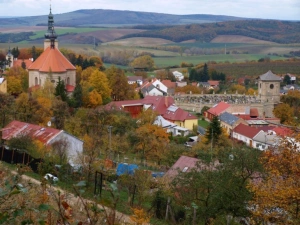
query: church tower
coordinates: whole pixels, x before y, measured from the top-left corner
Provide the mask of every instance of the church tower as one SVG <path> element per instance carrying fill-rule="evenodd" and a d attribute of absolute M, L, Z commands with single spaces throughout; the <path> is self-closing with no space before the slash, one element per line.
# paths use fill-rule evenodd
<path fill-rule="evenodd" d="M 50 6 L 50 12 L 48 16 L 48 29 L 44 36 L 45 37 L 44 44 L 44 50 L 48 47 L 50 46 L 52 48 L 58 48 L 57 34 L 56 33 L 54 29 L 54 19 L 51 8 L 51 4 Z"/>
<path fill-rule="evenodd" d="M 50 12 L 48 18 L 48 29 L 45 34 L 44 47 L 44 52 L 28 67 L 29 75 L 29 88 L 36 87 L 40 87 L 44 85 L 46 80 L 50 80 L 55 86 L 59 80 L 64 81 L 66 89 L 68 93 L 72 93 L 74 91 L 76 84 L 76 69 L 60 51 L 59 52 L 58 46 L 57 35 L 54 29 L 54 19 L 51 10 L 51 5 L 50 8 Z"/>
<path fill-rule="evenodd" d="M 6 68 L 10 68 L 14 66 L 13 65 L 14 58 L 11 52 L 10 47 L 9 48 L 8 52 L 6 56 L 6 60 L 8 64 L 7 64 Z"/>
<path fill-rule="evenodd" d="M 258 77 L 258 92 L 260 99 L 262 103 L 279 103 L 280 101 L 280 86 L 281 78 L 278 76 L 274 74 L 269 70 L 268 72 Z"/>

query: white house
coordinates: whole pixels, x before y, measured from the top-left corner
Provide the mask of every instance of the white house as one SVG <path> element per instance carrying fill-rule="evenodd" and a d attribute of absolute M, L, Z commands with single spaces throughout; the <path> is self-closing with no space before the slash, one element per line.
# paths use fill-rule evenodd
<path fill-rule="evenodd" d="M 168 121 L 161 116 L 157 116 L 155 122 L 154 120 L 154 124 L 160 126 L 165 129 L 167 133 L 172 133 L 173 136 L 185 136 L 189 134 L 189 130 L 187 128 L 181 127 L 173 123 Z"/>
<path fill-rule="evenodd" d="M 174 76 L 177 81 L 182 81 L 184 79 L 184 75 L 181 73 L 177 71 L 173 71 L 175 72 L 172 72 Z"/>

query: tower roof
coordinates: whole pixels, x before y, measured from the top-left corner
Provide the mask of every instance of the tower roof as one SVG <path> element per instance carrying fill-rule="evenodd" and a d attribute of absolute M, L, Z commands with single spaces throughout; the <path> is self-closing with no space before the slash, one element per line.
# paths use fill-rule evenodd
<path fill-rule="evenodd" d="M 28 69 L 29 70 L 37 70 L 41 72 L 49 72 L 51 68 L 52 73 L 53 72 L 65 72 L 68 70 L 74 70 L 76 69 L 66 58 L 57 48 L 54 48 L 48 47 L 31 65 Z"/>
<path fill-rule="evenodd" d="M 259 76 L 259 79 L 263 81 L 281 81 L 281 78 L 278 76 L 274 74 L 273 74 L 271 70 L 268 71 L 268 72 L 264 74 Z"/>
<path fill-rule="evenodd" d="M 50 12 L 48 16 L 48 29 L 44 36 L 45 36 L 46 39 L 49 39 L 53 41 L 57 38 L 57 35 L 54 29 L 54 19 L 51 9 L 51 5 L 50 8 Z"/>

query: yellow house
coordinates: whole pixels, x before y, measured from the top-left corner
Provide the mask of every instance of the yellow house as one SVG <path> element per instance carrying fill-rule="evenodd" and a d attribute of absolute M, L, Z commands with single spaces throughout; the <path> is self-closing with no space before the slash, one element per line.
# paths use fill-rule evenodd
<path fill-rule="evenodd" d="M 174 105 L 171 105 L 166 111 L 163 115 L 164 118 L 169 121 L 181 127 L 183 127 L 190 130 L 193 130 L 194 127 L 198 125 L 198 118 L 194 115 Z"/>
<path fill-rule="evenodd" d="M 0 92 L 5 93 L 7 93 L 7 80 L 4 78 L 0 78 Z"/>

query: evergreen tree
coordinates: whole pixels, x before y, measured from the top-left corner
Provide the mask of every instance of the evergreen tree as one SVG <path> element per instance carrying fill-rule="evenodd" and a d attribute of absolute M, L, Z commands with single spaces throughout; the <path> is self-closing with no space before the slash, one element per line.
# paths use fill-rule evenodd
<path fill-rule="evenodd" d="M 21 65 L 22 68 L 25 69 L 26 69 L 26 63 L 23 61 Z"/>
<path fill-rule="evenodd" d="M 207 130 L 205 135 L 207 139 L 207 144 L 210 143 L 212 143 L 214 146 L 218 141 L 219 137 L 222 133 L 222 130 L 220 122 L 218 116 L 214 116 Z"/>
<path fill-rule="evenodd" d="M 189 80 L 192 81 L 198 81 L 197 78 L 197 72 L 193 67 L 191 70 L 190 68 L 189 75 Z"/>
<path fill-rule="evenodd" d="M 75 108 L 77 108 L 81 107 L 83 103 L 82 96 L 82 88 L 80 84 L 77 84 L 72 95 L 74 103 L 73 101 L 73 103 Z"/>
<path fill-rule="evenodd" d="M 55 96 L 60 96 L 62 101 L 67 101 L 68 99 L 67 92 L 66 90 L 64 81 L 59 77 L 59 80 L 56 86 L 55 91 Z"/>
<path fill-rule="evenodd" d="M 283 83 L 287 85 L 291 84 L 291 79 L 289 75 L 285 75 L 283 81 Z"/>
<path fill-rule="evenodd" d="M 201 79 L 203 82 L 207 82 L 210 78 L 207 64 L 205 63 L 203 68 L 203 72 L 201 78 Z"/>
<path fill-rule="evenodd" d="M 32 46 L 32 48 L 31 52 L 33 60 L 35 61 L 37 57 L 36 51 L 36 47 L 34 46 Z"/>

